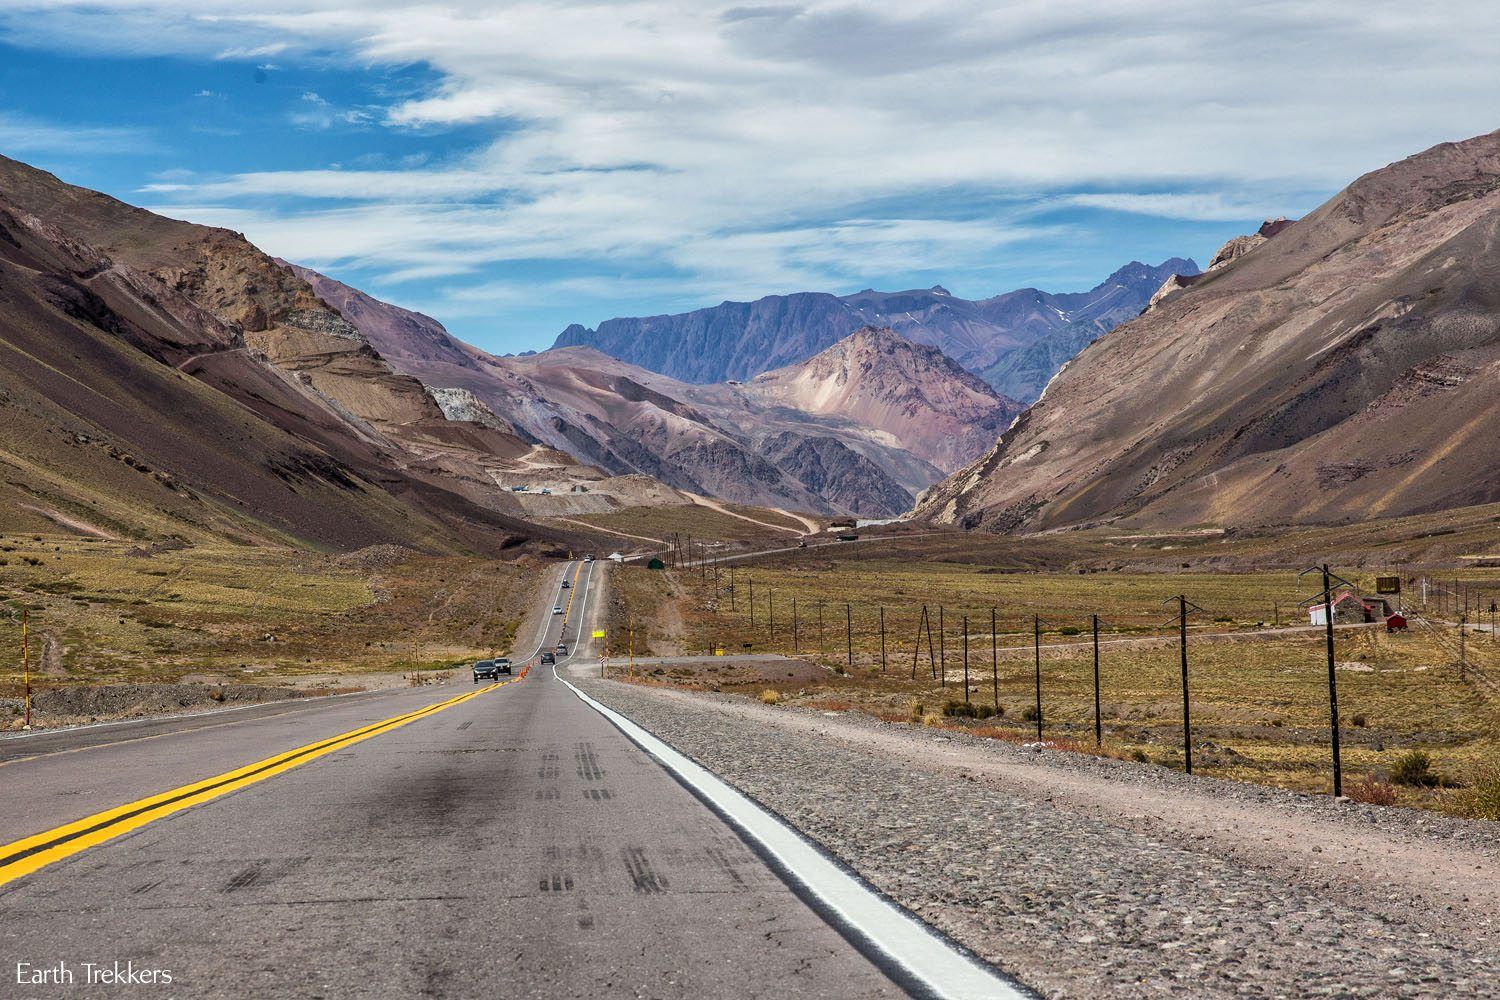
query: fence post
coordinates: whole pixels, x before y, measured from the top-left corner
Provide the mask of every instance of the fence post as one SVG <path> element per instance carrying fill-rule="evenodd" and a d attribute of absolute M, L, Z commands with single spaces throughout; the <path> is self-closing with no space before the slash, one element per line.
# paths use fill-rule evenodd
<path fill-rule="evenodd" d="M 1184 714 L 1183 728 L 1185 773 L 1192 774 L 1188 671 L 1187 634 L 1187 604 L 1185 595 L 1179 595 L 1180 654 L 1182 691 Z"/>
<path fill-rule="evenodd" d="M 969 703 L 970 699 L 969 694 L 969 653 L 968 630 L 968 619 L 966 614 L 962 616 L 963 638 L 963 643 L 964 697 L 965 704 Z"/>
<path fill-rule="evenodd" d="M 847 671 L 852 674 L 853 663 L 852 656 L 852 612 L 850 604 L 846 602 L 846 637 L 847 659 Z"/>
<path fill-rule="evenodd" d="M 23 607 L 21 616 L 22 634 L 24 708 L 23 727 L 25 731 L 31 731 L 31 695 L 29 679 L 29 625 L 28 610 Z"/>
<path fill-rule="evenodd" d="M 940 687 L 946 688 L 946 669 L 945 628 L 944 607 L 940 605 L 939 610 L 938 639 L 938 666 L 940 674 Z"/>
<path fill-rule="evenodd" d="M 1334 611 L 1329 568 L 1326 563 L 1321 565 L 1325 619 L 1325 635 L 1330 703 L 1331 735 L 1331 747 L 1333 767 L 1333 793 L 1336 798 L 1342 796 L 1341 779 L 1341 759 L 1340 736 L 1337 697 L 1334 631 Z"/>
<path fill-rule="evenodd" d="M 923 629 L 923 625 L 926 619 L 927 608 L 924 603 L 918 620 L 913 652 L 913 660 L 911 676 L 913 682 L 916 678 L 916 672 L 922 640 Z"/>
<path fill-rule="evenodd" d="M 797 600 L 795 596 L 792 599 L 792 613 L 793 617 L 792 624 L 792 640 L 793 654 L 795 655 L 799 653 L 798 642 L 798 617 Z"/>
<path fill-rule="evenodd" d="M 1096 741 L 1096 746 L 1102 745 L 1102 731 L 1100 685 L 1099 630 L 1099 619 L 1096 613 L 1092 618 L 1094 693 L 1094 706 Z"/>
<path fill-rule="evenodd" d="M 1040 625 L 1039 616 L 1034 614 L 1034 651 L 1035 673 L 1035 707 L 1037 738 L 1040 742 L 1043 736 L 1043 727 L 1041 685 L 1040 650 Z"/>
<path fill-rule="evenodd" d="M 883 604 L 879 609 L 881 672 L 884 673 L 887 668 L 886 636 Z"/>
<path fill-rule="evenodd" d="M 998 715 L 1000 706 L 998 694 L 998 654 L 996 628 L 996 611 L 992 607 L 991 618 L 992 671 L 992 679 L 995 714 Z"/>

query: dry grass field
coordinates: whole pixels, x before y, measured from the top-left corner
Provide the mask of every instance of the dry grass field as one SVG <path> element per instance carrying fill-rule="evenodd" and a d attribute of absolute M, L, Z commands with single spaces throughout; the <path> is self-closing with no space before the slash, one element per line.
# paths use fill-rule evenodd
<path fill-rule="evenodd" d="M 1290 571 L 1218 572 L 1184 568 L 1176 561 L 1117 572 L 1085 572 L 982 565 L 976 562 L 885 557 L 851 546 L 719 570 L 651 572 L 630 566 L 615 574 L 635 618 L 681 622 L 676 652 L 778 652 L 824 666 L 817 680 L 776 692 L 781 704 L 866 712 L 894 722 L 964 727 L 999 739 L 1036 740 L 1033 614 L 1041 619 L 1042 738 L 1064 746 L 1177 768 L 1183 765 L 1181 657 L 1170 598 L 1181 593 L 1205 610 L 1189 619 L 1189 686 L 1195 772 L 1307 791 L 1327 791 L 1331 780 L 1328 672 L 1324 638 L 1298 606 L 1317 584 Z M 1402 576 L 1429 579 L 1428 619 L 1397 635 L 1378 627 L 1338 628 L 1335 651 L 1346 793 L 1358 798 L 1472 812 L 1473 789 L 1500 758 L 1500 649 L 1492 632 L 1465 628 L 1461 665 L 1459 633 L 1446 597 L 1455 579 L 1487 608 L 1490 594 L 1500 594 L 1500 574 L 1488 567 L 1416 570 L 1407 565 Z M 1100 697 L 1103 742 L 1095 747 L 1091 617 L 1101 616 Z M 729 685 L 676 671 L 647 678 L 760 695 L 759 684 Z M 1431 775 L 1401 784 L 1403 758 L 1414 750 L 1429 755 Z M 1370 590 L 1380 566 L 1343 573 Z M 969 677 L 967 714 L 963 664 L 964 616 L 968 616 Z M 918 630 L 922 604 L 929 608 L 931 636 Z M 882 608 L 886 624 L 884 661 L 879 627 Z M 753 587 L 754 626 L 748 610 Z"/>
<path fill-rule="evenodd" d="M 668 540 L 673 534 L 718 543 L 716 550 L 740 550 L 745 543 L 784 544 L 804 527 L 779 512 L 730 504 L 721 504 L 729 513 L 694 504 L 654 507 L 633 507 L 605 514 L 583 514 L 569 518 L 571 525 L 588 525 L 636 537 L 620 539 L 621 545 L 629 545 L 624 551 L 654 547 L 645 539 Z"/>
<path fill-rule="evenodd" d="M 261 548 L 149 546 L 64 535 L 10 534 L 0 539 L 0 625 L 5 652 L 0 662 L 0 697 L 15 697 L 22 681 L 19 619 L 24 607 L 30 620 L 33 689 L 67 685 L 194 681 L 265 683 L 318 675 L 352 675 L 440 668 L 508 647 L 533 592 L 534 565 L 426 556 L 390 546 L 337 556 Z"/>

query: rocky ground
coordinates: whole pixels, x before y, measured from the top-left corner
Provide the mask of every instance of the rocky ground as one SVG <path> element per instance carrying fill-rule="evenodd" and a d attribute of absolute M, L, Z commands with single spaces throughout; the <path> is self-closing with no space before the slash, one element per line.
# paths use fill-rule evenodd
<path fill-rule="evenodd" d="M 1500 827 L 1186 776 L 1156 767 L 1034 749 L 847 715 L 767 707 L 736 698 L 590 680 L 587 689 L 783 816 L 888 894 L 958 941 L 1049 997 L 1500 997 Z"/>

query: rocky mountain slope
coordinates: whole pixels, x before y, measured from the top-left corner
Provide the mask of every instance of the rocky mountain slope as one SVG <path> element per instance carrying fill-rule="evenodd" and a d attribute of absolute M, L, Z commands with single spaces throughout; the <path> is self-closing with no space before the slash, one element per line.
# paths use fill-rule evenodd
<path fill-rule="evenodd" d="M 7 526 L 48 523 L 99 535 L 142 536 L 177 534 L 189 538 L 307 544 L 341 549 L 392 541 L 432 549 L 493 551 L 546 533 L 512 518 L 496 484 L 486 483 L 477 456 L 519 456 L 531 447 L 513 435 L 449 421 L 420 383 L 391 369 L 357 330 L 299 279 L 235 233 L 170 220 L 63 182 L 17 161 L 0 158 L 0 456 Z"/>
<path fill-rule="evenodd" d="M 561 348 L 519 357 L 495 357 L 452 338 L 436 320 L 389 305 L 309 269 L 295 268 L 296 273 L 355 322 L 384 358 L 428 385 L 450 413 L 476 399 L 519 436 L 617 476 L 644 474 L 679 489 L 738 502 L 816 512 L 887 516 L 908 510 L 916 493 L 983 451 L 1020 408 L 931 348 L 916 345 L 887 331 L 863 331 L 804 363 L 739 384 L 695 385 L 681 382 L 586 348 Z"/>
<path fill-rule="evenodd" d="M 935 348 L 911 342 L 889 330 L 867 326 L 806 361 L 756 376 L 740 389 L 744 397 L 762 407 L 782 406 L 808 413 L 838 417 L 890 436 L 904 449 L 945 473 L 953 472 L 989 447 L 1023 407 L 1015 401 L 1004 397 Z"/>
<path fill-rule="evenodd" d="M 1142 525 L 1181 526 L 1330 522 L 1433 511 L 1500 499 L 1500 132 L 1442 145 L 1361 177 L 1310 215 L 1284 227 L 1083 350 L 987 455 L 924 495 L 918 513 L 934 521 L 1000 530 L 1041 529 L 1119 519 Z"/>
<path fill-rule="evenodd" d="M 888 327 L 910 340 L 935 347 L 1005 395 L 1026 403 L 1034 399 L 1060 365 L 1093 339 L 1144 309 L 1153 292 L 1172 274 L 1195 274 L 1198 268 L 1192 261 L 1174 258 L 1154 267 L 1132 261 L 1088 292 L 1057 294 L 1027 288 L 981 300 L 961 300 L 940 287 L 891 293 L 868 290 L 841 297 L 819 292 L 769 296 L 751 303 L 730 302 L 680 315 L 608 320 L 593 330 L 574 324 L 560 335 L 554 346 L 591 346 L 609 355 L 683 381 L 703 383 L 745 379 L 762 372 L 807 360 L 864 326 Z"/>

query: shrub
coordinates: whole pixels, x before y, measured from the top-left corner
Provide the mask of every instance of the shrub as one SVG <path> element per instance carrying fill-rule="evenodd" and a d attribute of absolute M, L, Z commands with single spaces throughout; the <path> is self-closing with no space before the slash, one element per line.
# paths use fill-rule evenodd
<path fill-rule="evenodd" d="M 976 719 L 987 719 L 996 713 L 992 706 L 976 702 L 948 701 L 943 705 L 943 715 L 949 717 L 956 717 Z"/>
<path fill-rule="evenodd" d="M 1364 728 L 1366 725 L 1366 717 L 1360 713 L 1352 717 L 1351 721 L 1354 726 L 1358 728 Z"/>
<path fill-rule="evenodd" d="M 759 696 L 759 700 L 764 704 L 769 705 L 777 705 L 780 701 L 780 694 L 775 688 L 767 688 L 762 691 Z"/>
<path fill-rule="evenodd" d="M 1397 791 L 1392 783 L 1371 775 L 1367 775 L 1351 781 L 1344 789 L 1346 795 L 1354 801 L 1383 806 L 1393 806 L 1397 799 Z"/>
<path fill-rule="evenodd" d="M 1067 636 L 1078 636 L 1082 631 L 1076 626 L 1064 626 L 1058 630 L 1060 635 Z"/>
<path fill-rule="evenodd" d="M 940 728 L 942 724 L 940 716 L 932 714 L 923 715 L 922 721 L 923 727 L 934 728 Z"/>
<path fill-rule="evenodd" d="M 912 724 L 920 724 L 925 713 L 924 706 L 921 700 L 916 698 L 911 698 L 908 703 L 908 707 L 907 720 Z"/>
<path fill-rule="evenodd" d="M 1430 787 L 1438 783 L 1438 775 L 1433 771 L 1431 759 L 1427 753 L 1421 750 L 1413 749 L 1403 754 L 1395 760 L 1390 770 L 1390 780 L 1397 784 L 1418 787 Z"/>
<path fill-rule="evenodd" d="M 1465 774 L 1465 786 L 1458 797 L 1459 806 L 1464 814 L 1472 818 L 1500 821 L 1500 758 L 1477 764 Z"/>
<path fill-rule="evenodd" d="M 1034 722 L 1038 720 L 1038 712 L 1034 706 L 1026 706 L 1022 711 L 1022 721 Z"/>
<path fill-rule="evenodd" d="M 1149 756 L 1142 750 L 1138 748 L 1132 751 L 1130 755 L 1131 760 L 1140 763 L 1149 763 Z"/>

